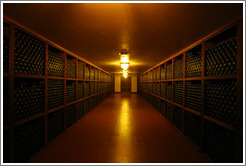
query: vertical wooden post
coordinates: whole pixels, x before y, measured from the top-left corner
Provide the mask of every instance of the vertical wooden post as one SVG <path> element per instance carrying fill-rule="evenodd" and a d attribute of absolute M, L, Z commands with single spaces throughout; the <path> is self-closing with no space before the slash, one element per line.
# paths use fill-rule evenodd
<path fill-rule="evenodd" d="M 78 100 L 78 60 L 76 57 L 76 78 L 75 85 L 76 83 L 75 90 L 76 96 L 76 100 Z M 75 105 L 76 109 L 75 107 L 76 112 L 75 117 L 76 115 L 76 122 L 78 119 L 78 104 L 76 103 Z"/>
<path fill-rule="evenodd" d="M 164 80 L 168 79 L 167 78 L 167 66 L 165 62 L 164 64 Z M 166 86 L 167 82 L 165 80 L 164 82 L 164 98 L 166 98 Z M 166 114 L 166 101 L 164 101 L 164 118 Z"/>
<path fill-rule="evenodd" d="M 155 68 L 153 69 L 155 74 L 154 75 L 155 77 L 153 81 L 156 81 L 154 82 L 155 86 L 155 93 L 157 96 L 157 80 L 156 82 L 157 76 L 157 68 Z"/>
<path fill-rule="evenodd" d="M 75 78 L 78 79 L 78 60 L 77 57 L 75 61 L 76 69 L 76 74 Z"/>
<path fill-rule="evenodd" d="M 100 70 L 98 70 L 98 92 L 101 92 L 100 87 L 101 83 L 100 82 Z"/>
<path fill-rule="evenodd" d="M 167 63 L 165 63 L 164 66 L 164 78 L 166 81 L 167 77 Z"/>
<path fill-rule="evenodd" d="M 15 37 L 15 27 L 11 22 L 10 26 L 10 30 L 9 47 L 9 106 L 8 119 L 10 128 L 9 129 L 9 142 L 10 142 L 9 147 L 10 149 L 9 148 L 10 155 L 9 153 L 10 161 L 10 162 L 14 162 L 14 86 L 15 82 L 14 74 L 15 76 L 14 65 L 14 57 Z"/>
<path fill-rule="evenodd" d="M 201 93 L 202 100 L 201 115 L 201 146 L 200 144 L 202 151 L 204 148 L 204 143 L 205 139 L 204 141 L 205 135 L 205 121 L 204 117 L 205 109 L 205 59 L 206 43 L 204 42 L 202 42 L 202 84 L 201 91 L 202 95 Z"/>
<path fill-rule="evenodd" d="M 45 104 L 44 108 L 45 112 L 45 147 L 48 143 L 48 45 L 45 41 Z"/>
<path fill-rule="evenodd" d="M 86 81 L 85 83 L 86 75 L 86 63 L 83 62 L 83 66 L 84 70 L 83 75 L 84 80 L 83 85 L 84 83 L 83 90 L 84 90 L 83 94 L 83 98 L 85 98 L 85 85 Z M 84 105 L 83 103 L 84 109 L 83 108 L 84 116 L 86 114 L 85 107 L 85 100 L 83 100 Z"/>
<path fill-rule="evenodd" d="M 65 114 L 66 116 L 65 110 L 66 112 L 66 80 L 67 72 L 66 74 L 67 67 L 66 63 L 67 59 L 67 54 L 65 53 L 63 54 L 64 58 L 64 131 L 66 128 L 66 117 Z"/>
<path fill-rule="evenodd" d="M 94 94 L 96 94 L 96 69 L 95 67 L 93 73 L 94 71 L 94 89 L 93 87 L 94 91 Z M 94 103 L 95 103 L 95 102 L 94 101 Z"/>
<path fill-rule="evenodd" d="M 95 82 L 96 78 L 96 68 L 95 67 L 93 68 L 94 72 L 93 70 L 94 74 L 94 79 L 93 79 Z"/>
<path fill-rule="evenodd" d="M 148 81 L 152 81 L 153 79 L 153 75 L 151 70 L 149 71 L 150 75 L 150 80 Z"/>
<path fill-rule="evenodd" d="M 160 73 L 161 70 L 161 66 L 162 65 L 158 66 L 158 71 L 159 75 L 158 73 L 159 77 L 157 78 L 158 82 L 159 86 L 158 84 L 159 88 L 157 89 L 159 89 L 158 96 L 162 97 L 161 96 L 161 84 L 160 80 L 161 76 L 161 71 Z M 160 112 L 162 112 L 161 107 L 161 99 L 159 99 L 160 103 L 159 101 L 159 108 Z"/>
<path fill-rule="evenodd" d="M 89 96 L 91 96 L 91 72 L 92 68 L 90 64 L 89 68 L 90 66 L 89 75 L 89 81 L 90 79 L 89 84 Z M 91 110 L 91 97 L 88 98 L 89 102 L 89 113 Z"/>
<path fill-rule="evenodd" d="M 157 80 L 157 73 L 158 67 L 157 67 L 155 68 L 154 69 L 155 75 L 153 76 L 155 76 L 154 80 Z"/>
<path fill-rule="evenodd" d="M 183 106 L 185 107 L 186 96 L 185 95 L 186 84 L 185 80 L 186 74 L 186 53 L 183 53 Z M 186 110 L 182 109 L 183 114 L 182 127 L 182 132 L 185 133 L 185 111 Z"/>
<path fill-rule="evenodd" d="M 99 68 L 97 71 L 97 90 L 98 94 L 100 91 L 99 86 L 100 82 L 99 77 Z"/>
<path fill-rule="evenodd" d="M 243 162 L 243 21 L 241 18 L 238 22 L 237 27 L 237 70 L 237 104 L 238 102 L 236 113 L 236 137 L 235 160 L 237 162 Z"/>
<path fill-rule="evenodd" d="M 171 121 L 173 124 L 173 117 L 174 103 L 173 105 L 174 99 L 174 80 L 173 82 L 174 76 L 174 58 L 172 58 L 172 101 L 171 99 L 172 103 L 171 117 Z"/>

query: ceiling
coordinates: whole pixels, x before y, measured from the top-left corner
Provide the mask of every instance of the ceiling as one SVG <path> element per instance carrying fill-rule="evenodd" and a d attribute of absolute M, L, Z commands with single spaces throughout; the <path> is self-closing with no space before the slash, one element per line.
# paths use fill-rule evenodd
<path fill-rule="evenodd" d="M 63 3 L 20 4 L 12 3 L 10 4 L 4 3 L 3 8 L 4 17 L 5 16 L 30 29 L 70 51 L 80 56 L 105 70 L 113 73 L 120 72 L 120 62 L 119 49 L 128 49 L 130 52 L 130 65 L 129 72 L 142 72 L 162 61 L 209 34 L 213 31 L 230 22 L 243 14 L 243 4 L 229 4 L 207 3 L 203 4 L 189 3 L 158 3 L 154 4 L 146 3 L 117 3 L 113 4 Z"/>

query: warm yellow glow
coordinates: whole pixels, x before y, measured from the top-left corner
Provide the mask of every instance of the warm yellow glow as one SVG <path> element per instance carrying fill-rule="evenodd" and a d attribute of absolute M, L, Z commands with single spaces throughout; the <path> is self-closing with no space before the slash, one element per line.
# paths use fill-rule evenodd
<path fill-rule="evenodd" d="M 124 77 L 125 76 L 128 76 L 128 73 L 127 72 L 123 72 Z"/>
<path fill-rule="evenodd" d="M 117 147 L 113 151 L 114 156 L 111 156 L 118 162 L 129 162 L 131 161 L 132 153 L 132 142 L 132 126 L 131 122 L 132 120 L 131 116 L 130 101 L 126 99 L 124 99 L 119 103 L 121 106 L 119 110 L 117 124 L 115 125 L 116 135 L 118 139 L 117 140 Z"/>
<path fill-rule="evenodd" d="M 125 70 L 127 70 L 129 67 L 129 63 L 121 63 L 121 68 Z"/>
<path fill-rule="evenodd" d="M 127 100 L 123 100 L 120 113 L 120 119 L 119 123 L 118 130 L 121 135 L 128 136 L 130 133 L 129 134 L 130 130 L 129 132 L 130 127 L 129 120 L 129 113 L 130 115 L 129 108 L 129 101 Z"/>
<path fill-rule="evenodd" d="M 127 78 L 128 76 L 128 71 L 127 70 L 123 70 L 123 74 L 124 78 Z"/>
<path fill-rule="evenodd" d="M 129 68 L 128 67 L 124 67 L 126 68 L 123 67 L 124 71 L 125 70 Z"/>
<path fill-rule="evenodd" d="M 121 60 L 122 63 L 129 63 L 129 59 L 128 55 L 122 55 Z"/>
<path fill-rule="evenodd" d="M 129 56 L 126 50 L 122 50 L 122 52 L 118 54 L 121 55 L 121 67 L 124 71 L 123 70 L 123 75 L 126 79 L 128 75 L 127 69 L 129 68 Z"/>

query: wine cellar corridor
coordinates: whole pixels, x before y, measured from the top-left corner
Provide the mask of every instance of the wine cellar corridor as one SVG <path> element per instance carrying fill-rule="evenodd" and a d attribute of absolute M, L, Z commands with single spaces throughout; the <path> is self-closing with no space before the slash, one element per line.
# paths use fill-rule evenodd
<path fill-rule="evenodd" d="M 243 81 L 243 62 L 245 61 L 243 53 L 243 17 L 244 3 L 115 3 L 12 3 L 4 2 L 3 7 L 2 32 L 2 91 L 3 95 L 2 124 L 2 164 L 9 163 L 150 163 L 244 163 L 244 142 Z"/>

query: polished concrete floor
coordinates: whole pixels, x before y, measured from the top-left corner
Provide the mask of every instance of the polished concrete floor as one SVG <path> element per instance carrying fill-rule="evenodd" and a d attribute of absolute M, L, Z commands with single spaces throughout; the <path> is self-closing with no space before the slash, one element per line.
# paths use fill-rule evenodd
<path fill-rule="evenodd" d="M 179 163 L 210 162 L 210 160 L 196 148 L 168 122 L 165 118 L 140 96 L 136 94 L 126 94 L 114 94 L 105 100 L 93 110 L 67 130 L 64 134 L 59 137 L 48 147 L 31 160 L 31 162 L 42 162 L 50 163 L 54 162 L 59 163 Z"/>

